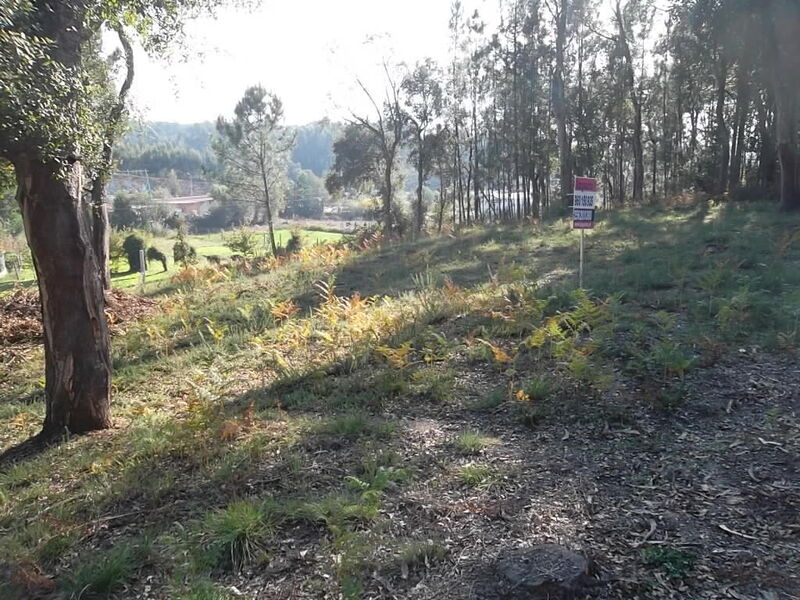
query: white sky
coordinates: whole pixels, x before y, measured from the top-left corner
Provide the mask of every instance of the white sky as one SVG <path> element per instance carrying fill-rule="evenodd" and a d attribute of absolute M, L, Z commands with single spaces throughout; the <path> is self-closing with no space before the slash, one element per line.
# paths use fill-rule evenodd
<path fill-rule="evenodd" d="M 143 53 L 137 53 L 136 72 L 132 94 L 136 109 L 144 119 L 182 122 L 187 123 L 214 119 L 221 114 L 230 114 L 247 87 L 259 83 L 278 94 L 283 99 L 288 124 L 301 124 L 327 116 L 334 118 L 344 116 L 346 107 L 363 108 L 363 95 L 354 85 L 357 76 L 378 93 L 382 90 L 381 61 L 385 55 L 410 64 L 429 55 L 444 63 L 448 57 L 450 0 L 264 0 L 263 6 L 255 12 L 223 8 L 215 19 L 205 18 L 191 23 L 187 28 L 189 48 L 200 51 L 184 62 L 167 63 L 148 59 Z M 464 0 L 468 7 L 482 7 L 481 12 L 497 13 L 498 0 Z"/>
<path fill-rule="evenodd" d="M 262 6 L 254 11 L 230 8 L 220 10 L 215 18 L 202 18 L 187 25 L 189 57 L 184 60 L 156 61 L 137 50 L 136 70 L 132 92 L 135 113 L 143 120 L 188 123 L 213 120 L 221 114 L 230 115 L 247 86 L 260 84 L 283 99 L 287 125 L 302 124 L 325 117 L 342 118 L 349 114 L 349 109 L 359 112 L 370 110 L 366 98 L 355 82 L 359 77 L 374 94 L 380 95 L 384 89 L 383 58 L 411 65 L 429 55 L 443 65 L 448 61 L 450 46 L 449 20 L 452 0 L 263 0 Z M 466 18 L 477 8 L 489 31 L 495 31 L 499 21 L 500 0 L 461 0 Z M 611 0 L 597 0 L 606 13 Z"/>

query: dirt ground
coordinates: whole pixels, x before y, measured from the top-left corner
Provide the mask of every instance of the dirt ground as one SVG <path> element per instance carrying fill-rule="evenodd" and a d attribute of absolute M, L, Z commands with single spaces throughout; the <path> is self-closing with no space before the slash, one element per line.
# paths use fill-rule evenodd
<path fill-rule="evenodd" d="M 506 404 L 481 413 L 464 408 L 494 387 L 493 373 L 464 363 L 462 388 L 465 392 L 462 406 L 398 405 L 385 416 L 401 424 L 394 450 L 426 477 L 387 491 L 382 512 L 391 524 L 378 535 L 385 541 L 387 560 L 398 540 L 436 540 L 448 549 L 445 559 L 409 572 L 385 567 L 374 571 L 364 598 L 451 599 L 530 598 L 498 574 L 497 562 L 511 550 L 541 543 L 558 543 L 591 559 L 598 585 L 589 592 L 595 598 L 753 599 L 768 600 L 800 598 L 800 419 L 800 367 L 789 357 L 743 351 L 691 377 L 690 388 L 696 390 L 678 413 L 658 414 L 645 400 L 647 391 L 623 383 L 605 397 L 578 400 L 562 397 L 552 413 L 533 429 L 519 423 Z M 321 576 L 318 568 L 323 548 L 317 536 L 299 527 L 282 541 L 283 553 L 275 557 L 267 569 L 250 569 L 226 582 L 245 597 L 270 598 L 334 597 L 309 588 L 309 581 Z M 475 461 L 490 465 L 500 476 L 490 486 L 470 490 L 452 476 L 455 464 Z M 451 439 L 465 428 L 480 430 L 498 440 L 479 455 L 466 458 L 453 451 Z M 315 469 L 336 479 L 347 448 L 322 443 L 308 448 L 315 454 Z M 662 550 L 692 557 L 683 574 L 668 558 L 659 562 Z"/>

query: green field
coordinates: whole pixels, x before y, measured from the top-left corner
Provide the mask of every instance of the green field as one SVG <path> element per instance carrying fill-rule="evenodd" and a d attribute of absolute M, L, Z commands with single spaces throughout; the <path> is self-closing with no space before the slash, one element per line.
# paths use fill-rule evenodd
<path fill-rule="evenodd" d="M 159 264 L 150 264 L 151 271 L 147 274 L 143 291 L 148 294 L 158 291 L 169 278 L 178 270 L 172 260 L 172 250 L 175 240 L 174 235 L 169 237 L 157 237 L 152 240 L 152 245 L 156 247 L 168 257 L 169 268 L 167 272 L 162 272 Z M 223 232 L 214 234 L 192 235 L 187 237 L 188 243 L 196 248 L 198 255 L 202 257 L 214 256 L 227 257 L 234 253 L 224 244 L 232 233 Z M 141 287 L 141 277 L 139 273 L 128 273 L 126 261 L 120 261 L 119 264 L 112 265 L 112 278 L 114 287 L 122 289 L 135 289 Z M 0 293 L 19 285 L 27 287 L 35 283 L 33 270 L 29 268 L 21 270 L 19 281 L 11 270 L 6 277 L 0 278 Z M 344 237 L 342 233 L 311 230 L 300 230 L 306 245 L 337 242 Z M 291 235 L 291 229 L 276 229 L 276 243 L 280 246 L 285 246 Z M 263 245 L 260 250 L 262 254 L 268 254 L 269 250 L 265 235 L 259 232 L 255 234 L 261 239 Z"/>

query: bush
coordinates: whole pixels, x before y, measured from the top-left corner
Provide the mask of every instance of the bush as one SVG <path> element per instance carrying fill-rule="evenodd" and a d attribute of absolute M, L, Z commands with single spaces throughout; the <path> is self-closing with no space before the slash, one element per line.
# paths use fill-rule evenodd
<path fill-rule="evenodd" d="M 241 229 L 231 235 L 230 239 L 226 242 L 226 246 L 231 249 L 232 252 L 240 254 L 246 258 L 251 258 L 255 256 L 258 246 L 258 238 L 253 232 L 243 229 Z"/>
<path fill-rule="evenodd" d="M 156 248 L 152 246 L 147 250 L 146 257 L 148 261 L 152 261 L 161 262 L 163 269 L 163 271 L 167 272 L 167 259 L 166 255 Z"/>
<path fill-rule="evenodd" d="M 187 229 L 185 221 L 181 218 L 178 222 L 178 227 L 177 240 L 173 247 L 173 258 L 176 264 L 182 265 L 184 269 L 197 262 L 197 255 L 196 251 L 186 240 Z"/>
<path fill-rule="evenodd" d="M 202 233 L 222 230 L 240 226 L 247 220 L 247 209 L 239 204 L 225 203 L 210 210 L 208 214 L 194 219 L 192 223 L 194 231 Z"/>
<path fill-rule="evenodd" d="M 125 237 L 124 233 L 113 229 L 110 230 L 109 237 L 109 259 L 112 263 L 123 259 L 126 255 L 123 245 Z"/>
<path fill-rule="evenodd" d="M 285 249 L 287 254 L 294 254 L 298 252 L 302 249 L 303 243 L 302 237 L 299 229 L 292 229 L 291 236 L 286 245 Z"/>
<path fill-rule="evenodd" d="M 138 272 L 142 270 L 142 266 L 140 262 L 140 251 L 144 250 L 147 246 L 147 242 L 144 235 L 140 232 L 135 232 L 128 235 L 124 240 L 122 244 L 122 248 L 129 264 L 130 272 Z"/>
<path fill-rule="evenodd" d="M 186 241 L 179 238 L 173 246 L 173 256 L 174 262 L 181 265 L 185 268 L 197 262 L 197 256 L 196 249 L 187 243 Z"/>

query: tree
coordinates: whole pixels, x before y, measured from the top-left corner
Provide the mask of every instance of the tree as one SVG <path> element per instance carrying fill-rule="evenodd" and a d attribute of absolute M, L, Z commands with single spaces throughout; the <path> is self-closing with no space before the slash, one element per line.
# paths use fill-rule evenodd
<path fill-rule="evenodd" d="M 770 78 L 774 92 L 776 108 L 776 128 L 778 156 L 780 163 L 781 178 L 780 183 L 780 206 L 782 210 L 800 210 L 800 154 L 798 130 L 798 121 L 800 117 L 800 29 L 800 6 L 793 0 L 769 0 L 764 17 L 767 21 L 767 33 L 768 55 L 772 57 Z"/>
<path fill-rule="evenodd" d="M 106 187 L 111 175 L 113 164 L 113 151 L 115 143 L 121 134 L 124 123 L 127 97 L 134 78 L 134 55 L 130 40 L 122 24 L 115 24 L 114 28 L 123 51 L 126 68 L 126 74 L 115 101 L 110 102 L 104 124 L 101 156 L 98 161 L 92 181 L 91 199 L 92 203 L 92 241 L 98 264 L 101 283 L 104 290 L 109 290 L 111 286 L 109 259 L 109 218 L 106 194 Z"/>
<path fill-rule="evenodd" d="M 180 264 L 185 268 L 197 261 L 197 256 L 196 249 L 189 244 L 186 239 L 188 233 L 185 221 L 182 217 L 179 221 L 178 226 L 176 241 L 173 247 L 173 258 L 176 264 Z"/>
<path fill-rule="evenodd" d="M 434 147 L 434 137 L 428 134 L 429 128 L 440 115 L 442 110 L 442 89 L 437 79 L 438 75 L 436 65 L 430 58 L 416 65 L 415 69 L 404 78 L 401 87 L 405 95 L 406 115 L 410 124 L 413 138 L 413 148 L 411 156 L 417 170 L 417 200 L 415 208 L 414 230 L 419 234 L 424 222 L 423 199 L 423 186 L 433 167 L 434 161 L 433 151 Z"/>
<path fill-rule="evenodd" d="M 122 192 L 115 197 L 110 220 L 111 225 L 118 229 L 124 229 L 138 227 L 143 224 L 142 219 L 133 206 L 133 202 L 138 199 L 138 195 Z"/>
<path fill-rule="evenodd" d="M 623 70 L 624 74 L 623 80 L 628 92 L 634 112 L 633 134 L 633 157 L 634 161 L 633 184 L 633 203 L 641 203 L 643 199 L 644 181 L 644 165 L 642 135 L 642 102 L 635 81 L 633 60 L 630 47 L 630 37 L 627 24 L 619 0 L 616 1 L 614 16 L 617 27 L 617 38 L 624 60 Z"/>
<path fill-rule="evenodd" d="M 36 271 L 41 300 L 44 331 L 46 414 L 41 437 L 48 438 L 70 431 L 74 433 L 110 427 L 110 388 L 111 366 L 101 273 L 104 266 L 94 244 L 92 223 L 84 209 L 83 188 L 95 170 L 102 169 L 108 140 L 109 106 L 120 98 L 112 92 L 109 63 L 101 56 L 100 34 L 109 30 L 135 31 L 147 49 L 156 53 L 181 32 L 183 16 L 220 3 L 216 0 L 187 0 L 145 3 L 138 0 L 5 0 L 0 6 L 0 76 L 4 88 L 0 101 L 0 157 L 13 164 L 17 185 L 17 197 Z"/>
<path fill-rule="evenodd" d="M 310 218 L 318 218 L 323 216 L 324 205 L 328 197 L 328 193 L 323 180 L 312 171 L 307 169 L 302 169 L 297 174 L 288 195 L 285 213 L 291 216 Z"/>
<path fill-rule="evenodd" d="M 557 124 L 557 134 L 559 153 L 560 185 L 560 192 L 565 206 L 570 203 L 570 194 L 573 186 L 572 175 L 572 161 L 571 142 L 568 137 L 567 124 L 569 120 L 565 89 L 565 48 L 567 40 L 567 19 L 569 8 L 569 0 L 556 0 L 546 3 L 555 23 L 556 37 L 556 44 L 555 67 L 553 74 L 553 110 Z"/>
<path fill-rule="evenodd" d="M 406 117 L 400 103 L 398 86 L 390 74 L 387 66 L 384 62 L 384 70 L 387 80 L 387 86 L 381 107 L 360 80 L 357 83 L 368 99 L 374 110 L 374 117 L 352 115 L 352 120 L 346 128 L 342 137 L 334 145 L 335 161 L 325 185 L 332 194 L 351 185 L 361 184 L 371 180 L 379 190 L 382 198 L 382 211 L 384 235 L 388 237 L 392 232 L 394 191 L 398 152 L 402 142 Z"/>
<path fill-rule="evenodd" d="M 214 149 L 224 170 L 222 178 L 231 192 L 242 199 L 262 203 L 265 210 L 271 248 L 274 256 L 278 254 L 273 225 L 273 215 L 278 209 L 288 185 L 288 154 L 294 143 L 294 138 L 281 124 L 283 117 L 283 107 L 280 99 L 260 86 L 254 86 L 247 89 L 235 109 L 233 119 L 218 118 L 216 127 L 218 136 L 214 143 Z"/>
<path fill-rule="evenodd" d="M 334 159 L 332 148 L 334 142 L 339 136 L 341 132 L 341 125 L 326 119 L 295 128 L 296 143 L 292 151 L 292 161 L 298 164 L 303 169 L 310 170 L 319 177 L 323 177 L 333 163 Z"/>
<path fill-rule="evenodd" d="M 325 182 L 326 189 L 332 194 L 337 194 L 348 188 L 368 185 L 376 188 L 380 187 L 382 179 L 380 168 L 381 154 L 376 137 L 368 130 L 356 123 L 349 123 L 344 129 L 340 138 L 334 142 L 333 149 L 335 160 Z"/>

